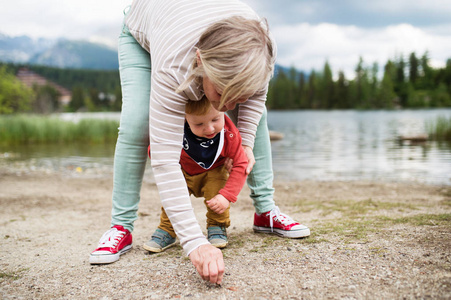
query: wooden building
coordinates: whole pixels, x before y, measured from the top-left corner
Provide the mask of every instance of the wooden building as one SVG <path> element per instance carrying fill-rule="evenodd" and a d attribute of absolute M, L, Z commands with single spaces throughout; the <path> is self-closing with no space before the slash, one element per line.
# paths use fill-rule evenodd
<path fill-rule="evenodd" d="M 41 86 L 49 85 L 59 92 L 59 96 L 58 100 L 60 104 L 64 106 L 68 104 L 71 100 L 72 96 L 71 92 L 65 88 L 37 74 L 26 68 L 20 68 L 16 76 L 23 84 L 30 88 L 32 88 L 34 85 Z"/>

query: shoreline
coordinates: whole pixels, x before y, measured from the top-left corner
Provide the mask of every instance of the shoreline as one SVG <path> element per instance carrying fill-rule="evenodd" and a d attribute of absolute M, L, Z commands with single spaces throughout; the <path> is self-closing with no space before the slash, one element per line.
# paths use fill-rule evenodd
<path fill-rule="evenodd" d="M 149 180 L 143 183 L 138 219 L 135 224 L 133 249 L 112 265 L 90 266 L 87 258 L 110 223 L 112 177 L 98 177 L 75 173 L 71 176 L 33 171 L 28 174 L 1 169 L 0 174 L 0 222 L 2 226 L 0 293 L 2 299 L 24 298 L 47 299 L 56 298 L 75 299 L 122 298 L 129 299 L 194 298 L 228 299 L 253 298 L 276 299 L 322 299 L 337 298 L 358 299 L 421 298 L 450 299 L 451 293 L 451 186 L 410 183 L 355 181 L 324 181 L 276 182 L 276 203 L 283 212 L 310 227 L 312 235 L 305 239 L 283 239 L 272 235 L 256 234 L 252 231 L 253 206 L 246 187 L 241 193 L 237 202 L 231 209 L 232 226 L 228 229 L 230 245 L 223 250 L 226 267 L 224 282 L 220 287 L 202 281 L 179 245 L 160 254 L 150 255 L 140 247 L 149 237 L 158 224 L 160 207 L 156 185 Z M 205 210 L 202 200 L 193 198 L 192 202 L 196 215 L 204 232 Z"/>
<path fill-rule="evenodd" d="M 84 168 L 76 164 L 61 165 L 51 167 L 45 164 L 39 166 L 35 164 L 34 160 L 24 161 L 9 162 L 5 160 L 1 160 L 2 157 L 0 153 L 0 176 L 10 174 L 17 176 L 40 176 L 43 174 L 55 176 L 61 176 L 69 178 L 113 179 L 113 168 L 112 164 L 100 164 Z M 391 183 L 421 185 L 443 187 L 451 187 L 451 177 L 433 181 L 426 182 L 419 179 L 395 179 L 391 178 L 385 179 L 381 177 L 360 179 L 350 178 L 345 179 L 339 178 L 335 179 L 331 178 L 321 179 L 317 178 L 307 179 L 291 179 L 287 180 L 287 176 L 274 173 L 274 184 L 283 182 L 298 183 L 313 181 L 314 182 L 341 182 L 345 183 L 360 182 L 365 182 L 381 184 Z M 145 171 L 143 181 L 149 183 L 155 183 L 150 165 L 148 161 Z"/>

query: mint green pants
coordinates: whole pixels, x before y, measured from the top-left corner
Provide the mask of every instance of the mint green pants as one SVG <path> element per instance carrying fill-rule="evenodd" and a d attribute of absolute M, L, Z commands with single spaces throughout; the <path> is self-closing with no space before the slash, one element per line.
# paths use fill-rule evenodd
<path fill-rule="evenodd" d="M 132 232 L 134 222 L 137 218 L 138 205 L 140 201 L 140 194 L 144 172 L 147 160 L 147 150 L 149 143 L 149 109 L 151 66 L 150 54 L 142 48 L 129 32 L 125 25 L 119 38 L 118 51 L 120 75 L 123 99 L 119 130 L 114 159 L 114 171 L 112 205 L 112 225 L 121 225 Z M 257 213 L 269 211 L 275 206 L 273 198 L 273 175 L 270 143 L 265 110 L 258 127 L 254 150 L 256 163 L 247 181 L 255 209 Z M 237 111 L 231 111 L 230 116 L 236 122 Z"/>

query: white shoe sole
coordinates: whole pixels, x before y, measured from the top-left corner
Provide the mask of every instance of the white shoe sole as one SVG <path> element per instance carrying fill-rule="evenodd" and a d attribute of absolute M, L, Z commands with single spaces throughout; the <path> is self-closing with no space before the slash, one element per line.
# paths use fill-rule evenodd
<path fill-rule="evenodd" d="M 149 246 L 146 244 L 145 243 L 142 247 L 146 250 L 150 252 L 157 253 L 159 253 L 175 245 L 177 243 L 175 242 L 163 248 L 158 248 Z"/>
<path fill-rule="evenodd" d="M 120 255 L 124 254 L 132 249 L 132 245 L 127 245 L 129 246 L 126 246 L 116 254 L 105 254 L 99 255 L 91 254 L 89 259 L 89 263 L 92 264 L 107 264 L 115 262 L 120 259 Z"/>
<path fill-rule="evenodd" d="M 290 230 L 290 231 L 273 228 L 273 230 L 270 229 L 272 228 L 255 226 L 255 224 L 253 227 L 254 232 L 261 233 L 275 234 L 282 237 L 293 238 L 300 238 L 310 236 L 310 229 L 306 228 L 307 229 L 297 230 Z"/>
<path fill-rule="evenodd" d="M 213 240 L 209 242 L 215 247 L 220 249 L 225 248 L 228 244 L 227 240 L 226 242 L 222 242 L 220 241 L 216 242 Z"/>

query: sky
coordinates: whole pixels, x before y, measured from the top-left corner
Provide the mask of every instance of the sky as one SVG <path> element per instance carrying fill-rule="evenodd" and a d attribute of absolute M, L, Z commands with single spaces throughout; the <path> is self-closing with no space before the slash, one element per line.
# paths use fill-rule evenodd
<path fill-rule="evenodd" d="M 449 0 L 339 0 L 242 0 L 254 8 L 260 16 L 267 18 L 278 47 L 277 64 L 308 72 L 312 70 L 321 71 L 327 59 L 335 75 L 341 70 L 345 73 L 347 78 L 352 78 L 360 56 L 366 66 L 371 67 L 376 61 L 381 71 L 388 59 L 394 59 L 402 55 L 406 57 L 414 52 L 421 57 L 427 50 L 432 67 L 443 67 L 451 54 L 451 4 Z M 122 21 L 124 8 L 133 0 L 42 0 L 38 1 L 16 0 L 2 2 L 0 13 L 0 32 L 10 36 L 27 35 L 31 37 L 82 39 L 104 43 L 112 47 L 117 46 L 117 37 Z"/>

